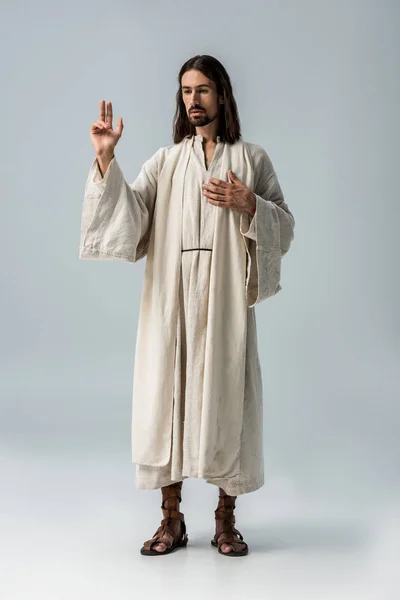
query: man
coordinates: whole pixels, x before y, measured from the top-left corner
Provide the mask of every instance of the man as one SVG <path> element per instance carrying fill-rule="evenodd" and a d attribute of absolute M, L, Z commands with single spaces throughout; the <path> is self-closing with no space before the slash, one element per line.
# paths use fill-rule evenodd
<path fill-rule="evenodd" d="M 122 134 L 123 123 L 120 117 L 114 131 L 112 103 L 100 102 L 100 119 L 92 124 L 90 134 L 96 154 L 87 179 L 82 218 L 80 259 L 116 259 L 134 262 L 147 255 L 136 345 L 133 394 L 132 434 L 132 458 L 136 465 L 136 484 L 138 489 L 161 489 L 163 519 L 153 538 L 144 543 L 141 554 L 160 556 L 186 545 L 188 540 L 184 516 L 179 510 L 183 479 L 198 476 L 219 487 L 219 502 L 215 511 L 216 531 L 212 543 L 224 556 L 244 556 L 249 548 L 235 526 L 234 508 L 237 496 L 260 488 L 264 482 L 262 427 L 262 388 L 254 305 L 280 291 L 281 258 L 288 250 L 294 235 L 294 219 L 283 198 L 276 174 L 267 153 L 260 146 L 241 141 L 240 122 L 229 76 L 220 62 L 210 55 L 194 56 L 183 65 L 178 76 L 177 106 L 174 121 L 174 144 L 161 148 L 147 161 L 133 185 L 126 182 L 114 154 L 114 149 Z"/>

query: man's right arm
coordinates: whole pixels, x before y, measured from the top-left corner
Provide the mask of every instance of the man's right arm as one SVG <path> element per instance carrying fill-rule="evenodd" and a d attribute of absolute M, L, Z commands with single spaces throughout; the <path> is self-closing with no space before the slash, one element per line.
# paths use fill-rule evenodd
<path fill-rule="evenodd" d="M 96 157 L 92 163 L 86 183 L 82 214 L 80 250 L 80 258 L 87 259 L 116 259 L 134 262 L 146 255 L 148 242 L 156 198 L 158 177 L 160 163 L 163 157 L 162 147 L 144 164 L 137 179 L 131 184 L 127 183 L 120 167 L 114 155 Z"/>

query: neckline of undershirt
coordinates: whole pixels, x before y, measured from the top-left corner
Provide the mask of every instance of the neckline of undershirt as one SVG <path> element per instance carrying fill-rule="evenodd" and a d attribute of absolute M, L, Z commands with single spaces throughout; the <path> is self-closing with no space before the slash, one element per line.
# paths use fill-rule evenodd
<path fill-rule="evenodd" d="M 195 135 L 193 136 L 195 140 L 199 140 L 199 141 L 203 142 L 203 138 L 204 139 L 202 135 Z M 217 136 L 217 143 L 220 143 L 221 141 L 221 137 L 219 136 Z"/>

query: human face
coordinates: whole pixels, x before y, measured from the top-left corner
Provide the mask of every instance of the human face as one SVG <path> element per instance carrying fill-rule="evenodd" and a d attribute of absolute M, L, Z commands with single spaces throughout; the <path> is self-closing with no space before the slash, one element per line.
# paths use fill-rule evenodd
<path fill-rule="evenodd" d="M 219 105 L 221 101 L 217 93 L 215 83 L 197 70 L 193 69 L 184 73 L 181 82 L 182 96 L 185 106 L 187 115 L 191 124 L 197 127 L 204 127 L 216 119 L 219 113 Z M 195 109 L 201 112 L 195 113 Z"/>

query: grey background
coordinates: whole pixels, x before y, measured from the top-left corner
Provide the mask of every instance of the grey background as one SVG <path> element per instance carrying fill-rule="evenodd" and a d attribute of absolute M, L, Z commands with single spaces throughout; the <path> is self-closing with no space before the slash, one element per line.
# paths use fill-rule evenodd
<path fill-rule="evenodd" d="M 0 515 L 3 573 L 0 577 L 0 591 L 4 600 L 19 598 L 129 598 L 136 588 L 148 593 L 149 577 L 154 595 L 179 576 L 181 592 L 218 597 L 219 589 L 251 592 L 255 597 L 306 598 L 397 598 L 400 586 L 394 575 L 400 525 L 399 360 L 398 207 L 399 3 L 391 0 L 227 2 L 105 2 L 2 2 L 0 23 L 2 66 L 2 171 L 0 429 Z M 295 240 L 282 265 L 282 292 L 257 306 L 258 335 L 265 394 L 266 485 L 258 492 L 238 498 L 238 524 L 254 552 L 245 567 L 233 566 L 209 548 L 217 491 L 199 480 L 184 482 L 184 506 L 192 548 L 151 565 L 137 553 L 142 542 L 156 531 L 161 513 L 159 491 L 136 492 L 130 453 L 131 396 L 136 329 L 145 262 L 82 261 L 78 259 L 81 212 L 85 180 L 94 155 L 89 136 L 90 123 L 98 118 L 99 99 L 112 100 L 115 120 L 123 115 L 125 128 L 115 152 L 127 180 L 132 183 L 146 159 L 171 140 L 178 70 L 191 55 L 209 53 L 221 60 L 231 77 L 246 140 L 262 145 L 269 153 L 296 223 Z M 191 567 L 206 574 L 191 591 Z"/>

